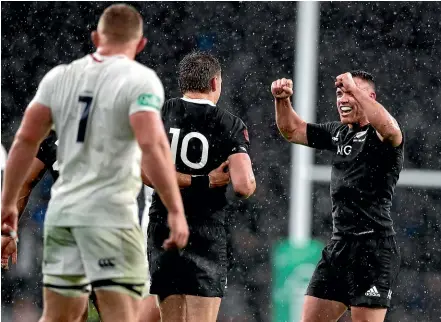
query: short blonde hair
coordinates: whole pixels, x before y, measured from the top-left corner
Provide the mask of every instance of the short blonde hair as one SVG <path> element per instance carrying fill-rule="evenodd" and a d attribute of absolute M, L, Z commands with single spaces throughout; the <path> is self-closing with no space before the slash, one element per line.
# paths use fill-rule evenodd
<path fill-rule="evenodd" d="M 98 22 L 98 32 L 106 36 L 108 41 L 118 43 L 122 43 L 141 38 L 143 34 L 143 21 L 139 12 L 132 6 L 124 4 L 114 4 L 105 9 Z"/>

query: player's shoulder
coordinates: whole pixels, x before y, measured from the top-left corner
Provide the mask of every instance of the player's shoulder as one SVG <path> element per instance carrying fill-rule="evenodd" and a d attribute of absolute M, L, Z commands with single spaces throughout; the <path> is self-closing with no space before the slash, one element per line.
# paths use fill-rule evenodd
<path fill-rule="evenodd" d="M 159 77 L 157 74 L 155 70 L 136 61 L 128 59 L 126 59 L 122 61 L 130 71 L 130 76 L 136 79 L 141 79 L 145 80 L 146 78 L 149 79 L 158 79 L 159 81 Z"/>
<path fill-rule="evenodd" d="M 45 78 L 47 79 L 58 80 L 64 76 L 70 73 L 77 71 L 83 71 L 84 67 L 87 63 L 87 56 L 85 56 L 78 59 L 74 60 L 69 63 L 65 64 L 60 64 L 54 67 L 46 74 Z"/>
<path fill-rule="evenodd" d="M 169 106 L 184 105 L 184 101 L 179 98 L 175 97 L 177 98 L 173 98 L 167 99 L 164 103 L 164 107 L 165 105 Z"/>
<path fill-rule="evenodd" d="M 56 83 L 58 82 L 60 78 L 62 78 L 69 66 L 69 64 L 60 64 L 50 69 L 45 75 L 43 79 L 44 82 L 52 82 Z"/>
<path fill-rule="evenodd" d="M 246 126 L 242 119 L 234 114 L 225 109 L 221 108 L 218 108 L 218 112 L 221 120 L 224 125 L 228 127 L 234 127 L 232 128 L 239 127 L 246 128 Z"/>
<path fill-rule="evenodd" d="M 348 125 L 340 122 L 341 121 L 332 121 L 324 123 L 323 124 L 328 130 L 331 134 L 338 136 L 337 134 L 340 133 L 344 133 L 348 131 L 350 129 Z"/>

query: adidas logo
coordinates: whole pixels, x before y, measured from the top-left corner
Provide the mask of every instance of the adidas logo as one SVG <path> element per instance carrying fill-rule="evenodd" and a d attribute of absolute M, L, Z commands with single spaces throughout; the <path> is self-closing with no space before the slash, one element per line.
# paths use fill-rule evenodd
<path fill-rule="evenodd" d="M 365 294 L 366 296 L 375 297 L 380 297 L 380 295 L 376 287 L 377 286 L 374 286 L 368 290 Z"/>
<path fill-rule="evenodd" d="M 390 289 L 388 292 L 387 298 L 390 299 L 391 299 L 392 292 Z"/>

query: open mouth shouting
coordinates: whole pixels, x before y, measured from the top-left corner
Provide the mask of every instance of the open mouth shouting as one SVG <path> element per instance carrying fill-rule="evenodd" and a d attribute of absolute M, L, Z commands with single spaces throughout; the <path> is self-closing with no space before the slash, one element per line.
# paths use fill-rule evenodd
<path fill-rule="evenodd" d="M 352 107 L 348 106 L 341 106 L 340 108 L 341 114 L 342 116 L 346 116 L 350 114 L 352 111 Z"/>

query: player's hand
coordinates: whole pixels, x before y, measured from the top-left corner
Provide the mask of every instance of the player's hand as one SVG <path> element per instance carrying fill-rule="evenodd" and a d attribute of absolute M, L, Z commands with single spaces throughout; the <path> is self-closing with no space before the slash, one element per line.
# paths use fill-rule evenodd
<path fill-rule="evenodd" d="M 271 88 L 271 92 L 274 97 L 274 98 L 283 99 L 291 97 L 293 94 L 293 83 L 291 79 L 287 79 L 283 78 L 277 80 L 272 83 Z"/>
<path fill-rule="evenodd" d="M 352 73 L 347 72 L 336 77 L 335 86 L 340 88 L 344 92 L 350 93 L 354 91 L 357 87 L 357 86 L 351 74 Z"/>
<path fill-rule="evenodd" d="M 2 235 L 1 240 L 1 268 L 6 269 L 10 268 L 9 267 L 9 257 L 12 256 L 12 263 L 15 264 L 17 263 L 17 244 L 16 239 L 15 239 L 11 237 L 3 237 Z"/>
<path fill-rule="evenodd" d="M 15 239 L 17 238 L 18 216 L 18 209 L 16 203 L 11 204 L 11 205 L 4 203 L 1 208 L 1 234 L 5 236 L 9 236 Z"/>
<path fill-rule="evenodd" d="M 229 163 L 228 159 L 227 161 L 223 162 L 219 167 L 213 170 L 208 174 L 209 178 L 209 184 L 210 188 L 214 188 L 223 186 L 227 185 L 230 181 L 230 175 L 227 168 L 229 164 Z"/>
<path fill-rule="evenodd" d="M 189 230 L 186 218 L 184 213 L 168 213 L 168 225 L 170 230 L 170 234 L 168 239 L 164 241 L 163 246 L 165 250 L 176 248 L 180 249 L 184 248 L 187 244 L 189 235 Z"/>

